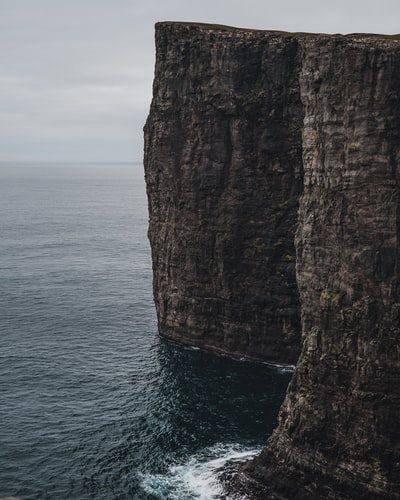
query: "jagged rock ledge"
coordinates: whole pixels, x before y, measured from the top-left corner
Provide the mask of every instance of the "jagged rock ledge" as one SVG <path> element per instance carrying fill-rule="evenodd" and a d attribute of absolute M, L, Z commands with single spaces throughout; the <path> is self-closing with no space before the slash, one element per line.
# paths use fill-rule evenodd
<path fill-rule="evenodd" d="M 261 454 L 242 468 L 239 478 L 245 475 L 269 493 L 254 493 L 254 498 L 320 499 L 400 499 L 400 301 L 399 272 L 400 198 L 400 43 L 398 36 L 297 34 L 255 31 L 186 23 L 161 23 L 156 30 L 157 57 L 153 103 L 145 131 L 145 163 L 154 272 L 154 291 L 161 334 L 179 341 L 226 350 L 271 361 L 290 362 L 297 357 L 300 343 L 299 326 L 301 321 L 303 344 L 297 367 L 279 416 L 279 424 Z"/>

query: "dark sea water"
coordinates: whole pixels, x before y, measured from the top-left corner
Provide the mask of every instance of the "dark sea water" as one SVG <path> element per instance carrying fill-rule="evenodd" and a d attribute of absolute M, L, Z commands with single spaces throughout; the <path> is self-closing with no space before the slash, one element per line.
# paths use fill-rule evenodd
<path fill-rule="evenodd" d="M 205 499 L 217 498 L 220 491 L 213 472 L 229 457 L 250 455 L 260 449 L 275 425 L 278 408 L 291 375 L 282 370 L 236 361 L 170 345 L 158 339 L 152 298 L 150 249 L 147 239 L 147 205 L 141 165 L 4 165 L 0 166 L 0 472 L 0 496 L 14 495 L 24 499 Z"/>

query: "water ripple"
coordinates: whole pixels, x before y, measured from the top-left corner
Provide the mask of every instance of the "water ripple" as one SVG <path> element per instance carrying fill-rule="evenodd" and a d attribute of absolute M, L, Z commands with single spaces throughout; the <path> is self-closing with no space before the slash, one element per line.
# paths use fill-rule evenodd
<path fill-rule="evenodd" d="M 277 411 L 290 376 L 264 366 L 256 366 L 170 345 L 158 339 L 152 297 L 150 253 L 147 238 L 147 215 L 145 193 L 141 166 L 104 168 L 40 168 L 0 169 L 0 221 L 2 236 L 0 242 L 2 293 L 0 297 L 0 421 L 0 496 L 17 496 L 25 500 L 63 499 L 67 500 L 165 498 L 148 482 L 163 477 L 172 482 L 193 464 L 222 457 L 236 444 L 235 450 L 259 448 L 275 424 Z M 170 498 L 199 498 L 196 492 Z"/>

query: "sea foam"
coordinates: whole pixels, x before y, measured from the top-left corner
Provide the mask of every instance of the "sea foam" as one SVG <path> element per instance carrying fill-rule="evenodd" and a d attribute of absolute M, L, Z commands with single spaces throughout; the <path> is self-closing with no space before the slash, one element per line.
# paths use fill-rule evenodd
<path fill-rule="evenodd" d="M 219 480 L 219 474 L 226 463 L 232 461 L 243 461 L 259 453 L 260 449 L 245 449 L 241 446 L 232 444 L 228 445 L 217 444 L 194 455 L 184 464 L 175 465 L 170 467 L 166 474 L 142 474 L 142 487 L 146 492 L 155 496 L 161 500 L 187 500 L 191 499 L 208 500 L 228 499 Z"/>

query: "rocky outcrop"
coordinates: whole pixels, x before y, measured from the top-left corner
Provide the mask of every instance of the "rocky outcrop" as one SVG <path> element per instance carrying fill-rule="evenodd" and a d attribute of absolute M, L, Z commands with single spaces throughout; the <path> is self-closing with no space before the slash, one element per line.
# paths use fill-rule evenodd
<path fill-rule="evenodd" d="M 153 102 L 146 128 L 145 163 L 150 215 L 149 233 L 153 254 L 155 298 L 161 334 L 180 342 L 269 361 L 292 362 L 297 356 L 300 296 L 303 348 L 280 415 L 279 424 L 260 456 L 244 466 L 239 474 L 240 491 L 257 491 L 252 498 L 311 499 L 400 499 L 400 290 L 399 271 L 400 189 L 400 41 L 391 37 L 366 35 L 332 36 L 259 32 L 200 25 L 164 23 L 157 27 L 157 60 Z M 292 276 L 296 249 L 297 284 Z"/>
<path fill-rule="evenodd" d="M 149 231 L 154 271 L 154 297 L 157 311 L 159 332 L 162 336 L 180 343 L 205 348 L 235 356 L 276 363 L 295 363 L 300 350 L 300 321 L 298 291 L 295 276 L 294 234 L 297 223 L 298 202 L 303 183 L 301 151 L 302 141 L 303 106 L 300 100 L 299 71 L 299 45 L 296 37 L 275 35 L 261 32 L 183 23 L 159 23 L 156 28 L 156 66 L 151 111 L 145 127 L 145 169 L 150 215 Z"/>
<path fill-rule="evenodd" d="M 400 321 L 399 257 L 400 203 L 400 42 L 374 37 L 333 37 L 322 41 L 317 38 L 304 41 L 300 82 L 305 113 L 303 134 L 304 190 L 300 203 L 299 222 L 296 239 L 297 255 L 297 276 L 301 299 L 304 347 L 280 415 L 279 425 L 261 455 L 246 468 L 248 473 L 281 494 L 283 498 L 400 499 Z"/>

